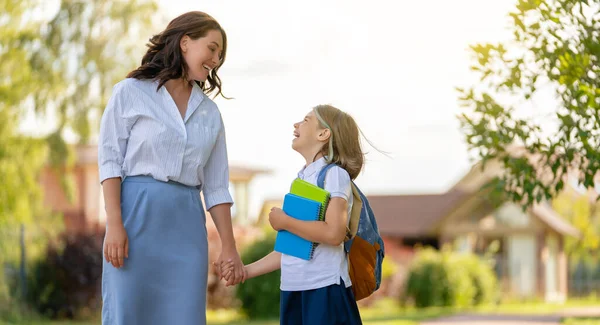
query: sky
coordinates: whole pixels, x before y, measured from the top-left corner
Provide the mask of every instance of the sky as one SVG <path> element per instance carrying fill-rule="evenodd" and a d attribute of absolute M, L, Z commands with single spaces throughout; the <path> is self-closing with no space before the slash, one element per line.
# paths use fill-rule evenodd
<path fill-rule="evenodd" d="M 216 99 L 226 126 L 228 150 L 231 163 L 271 171 L 255 178 L 250 187 L 250 215 L 256 215 L 264 199 L 281 199 L 304 164 L 303 158 L 291 148 L 294 122 L 299 121 L 317 104 L 331 104 L 352 115 L 368 139 L 379 149 L 389 154 L 383 155 L 364 142 L 368 160 L 362 173 L 355 182 L 367 194 L 416 194 L 444 192 L 463 176 L 474 162 L 470 160 L 457 117 L 463 111 L 458 105 L 456 87 L 475 84 L 478 78 L 469 70 L 471 59 L 468 46 L 477 43 L 495 43 L 510 39 L 508 12 L 513 9 L 516 0 L 457 0 L 405 1 L 310 0 L 296 1 L 264 0 L 209 0 L 195 1 L 157 0 L 165 22 L 158 20 L 146 39 L 165 28 L 168 21 L 185 12 L 195 10 L 207 12 L 218 20 L 227 33 L 228 41 L 227 58 L 219 73 L 223 83 L 223 92 L 233 100 Z M 543 94 L 541 99 L 526 103 L 522 110 L 545 118 L 553 109 L 552 105 Z M 31 128 L 39 128 L 33 122 Z"/>

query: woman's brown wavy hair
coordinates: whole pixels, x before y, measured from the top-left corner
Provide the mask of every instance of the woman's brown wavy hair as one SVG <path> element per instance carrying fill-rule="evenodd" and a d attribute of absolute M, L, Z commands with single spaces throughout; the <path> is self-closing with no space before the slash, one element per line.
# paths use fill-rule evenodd
<path fill-rule="evenodd" d="M 216 30 L 222 34 L 223 42 L 222 54 L 219 63 L 215 68 L 211 70 L 205 82 L 195 81 L 205 93 L 209 94 L 216 90 L 215 97 L 219 95 L 225 97 L 222 93 L 222 83 L 217 73 L 219 69 L 225 61 L 227 46 L 227 39 L 225 31 L 215 19 L 206 13 L 198 11 L 193 11 L 181 15 L 177 17 L 170 22 L 165 30 L 152 37 L 147 45 L 148 49 L 142 60 L 141 65 L 136 69 L 130 72 L 126 77 L 144 80 L 150 79 L 159 81 L 158 90 L 170 79 L 187 78 L 188 68 L 183 56 L 180 45 L 181 39 L 186 35 L 195 40 L 200 38 L 206 36 L 209 31 Z"/>

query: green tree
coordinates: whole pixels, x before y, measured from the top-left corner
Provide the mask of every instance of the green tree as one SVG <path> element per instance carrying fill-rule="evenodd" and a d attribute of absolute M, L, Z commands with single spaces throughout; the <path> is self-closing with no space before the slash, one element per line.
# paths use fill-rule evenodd
<path fill-rule="evenodd" d="M 600 226 L 599 222 L 600 208 L 600 202 L 592 201 L 588 195 L 581 195 L 576 193 L 564 192 L 553 198 L 552 205 L 555 211 L 568 220 L 578 229 L 582 236 L 578 238 L 567 237 L 565 245 L 566 252 L 572 261 L 576 262 L 584 259 L 597 259 L 596 255 L 600 247 Z"/>
<path fill-rule="evenodd" d="M 0 111 L 0 179 L 2 183 L 2 190 L 0 194 L 0 227 L 9 223 L 19 223 L 30 218 L 40 198 L 40 194 L 36 182 L 36 176 L 41 166 L 39 162 L 44 158 L 44 145 L 39 141 L 22 136 L 16 134 L 16 128 L 23 99 L 31 93 L 27 85 L 35 84 L 36 73 L 31 66 L 22 63 L 27 54 L 23 44 L 35 41 L 35 30 L 38 26 L 23 19 L 25 10 L 29 4 L 28 1 L 19 1 L 1 0 L 0 5 L 7 10 L 0 15 L 0 38 L 2 42 L 0 49 Z"/>
<path fill-rule="evenodd" d="M 98 0 L 94 1 L 72 0 L 62 0 L 57 11 L 41 30 L 41 46 L 32 43 L 29 59 L 30 64 L 34 69 L 47 72 L 39 79 L 41 85 L 34 95 L 36 113 L 40 115 L 53 114 L 58 120 L 54 134 L 49 137 L 52 146 L 51 161 L 55 163 L 65 163 L 68 151 L 62 133 L 68 128 L 72 129 L 83 143 L 87 142 L 96 128 L 94 123 L 103 110 L 113 85 L 120 79 L 124 78 L 128 70 L 133 69 L 144 50 L 141 42 L 151 36 L 148 32 L 153 15 L 157 8 L 155 0 Z"/>
<path fill-rule="evenodd" d="M 36 72 L 31 66 L 23 63 L 23 59 L 28 54 L 23 45 L 32 42 L 36 39 L 35 31 L 39 26 L 33 22 L 23 19 L 26 9 L 30 2 L 2 0 L 0 6 L 6 10 L 0 14 L 0 38 L 2 42 L 0 48 L 0 103 L 0 180 L 2 187 L 0 194 L 0 306 L 8 305 L 8 288 L 5 282 L 3 273 L 5 261 L 15 257 L 15 242 L 18 243 L 18 226 L 24 222 L 30 222 L 34 216 L 40 212 L 41 193 L 36 179 L 46 155 L 46 147 L 44 142 L 16 134 L 16 126 L 20 112 L 19 110 L 24 98 L 30 94 L 29 85 L 35 84 Z"/>
<path fill-rule="evenodd" d="M 475 151 L 484 163 L 490 160 L 499 160 L 507 170 L 504 176 L 496 179 L 495 187 L 504 192 L 514 201 L 527 205 L 552 198 L 563 189 L 566 175 L 572 168 L 579 171 L 578 181 L 587 188 L 594 187 L 594 178 L 600 167 L 600 78 L 600 6 L 597 1 L 576 0 L 519 0 L 514 12 L 510 13 L 513 40 L 500 44 L 478 44 L 471 47 L 474 58 L 472 68 L 480 77 L 480 83 L 460 90 L 460 103 L 468 110 L 460 118 L 469 148 Z M 551 87 L 555 92 L 560 109 L 556 112 L 558 128 L 551 137 L 543 138 L 541 124 L 515 115 L 515 106 L 505 103 L 510 102 L 523 103 L 539 92 L 540 87 Z M 525 154 L 516 154 L 510 149 L 516 146 L 523 146 Z M 550 178 L 540 177 L 540 171 Z"/>

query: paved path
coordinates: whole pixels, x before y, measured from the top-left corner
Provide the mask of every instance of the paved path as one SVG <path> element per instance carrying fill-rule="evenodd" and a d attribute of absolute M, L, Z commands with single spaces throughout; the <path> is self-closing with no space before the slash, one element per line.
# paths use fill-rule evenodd
<path fill-rule="evenodd" d="M 421 323 L 421 325 L 559 325 L 563 317 L 600 317 L 600 306 L 598 307 L 570 308 L 553 315 L 490 315 L 468 314 L 449 316 Z"/>

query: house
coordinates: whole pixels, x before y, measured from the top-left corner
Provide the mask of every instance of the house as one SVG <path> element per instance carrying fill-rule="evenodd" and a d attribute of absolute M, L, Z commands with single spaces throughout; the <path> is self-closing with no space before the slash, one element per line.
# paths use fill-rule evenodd
<path fill-rule="evenodd" d="M 446 244 L 453 244 L 456 250 L 483 254 L 490 249 L 496 262 L 495 269 L 503 292 L 522 298 L 539 297 L 549 301 L 563 301 L 567 296 L 567 283 L 568 275 L 567 258 L 564 250 L 565 236 L 578 236 L 578 231 L 561 217 L 545 202 L 524 210 L 513 202 L 494 204 L 489 200 L 489 193 L 481 190 L 482 186 L 501 173 L 501 166 L 490 163 L 482 172 L 480 163 L 476 165 L 447 192 L 442 194 L 424 195 L 368 196 L 385 243 L 387 256 L 402 263 L 408 263 L 412 257 L 416 245 L 427 245 L 438 248 Z"/>
<path fill-rule="evenodd" d="M 40 180 L 44 195 L 44 206 L 53 211 L 64 214 L 66 231 L 72 233 L 103 232 L 106 218 L 102 190 L 99 180 L 97 160 L 97 145 L 80 145 L 75 147 L 75 163 L 71 170 L 74 182 L 73 197 L 69 199 L 61 184 L 61 179 L 58 172 L 49 166 L 44 168 Z M 230 189 L 235 203 L 232 210 L 232 216 L 237 223 L 244 224 L 249 217 L 248 186 L 255 176 L 270 171 L 250 168 L 243 166 L 231 165 L 230 170 Z M 211 221 L 207 226 L 214 227 Z"/>

